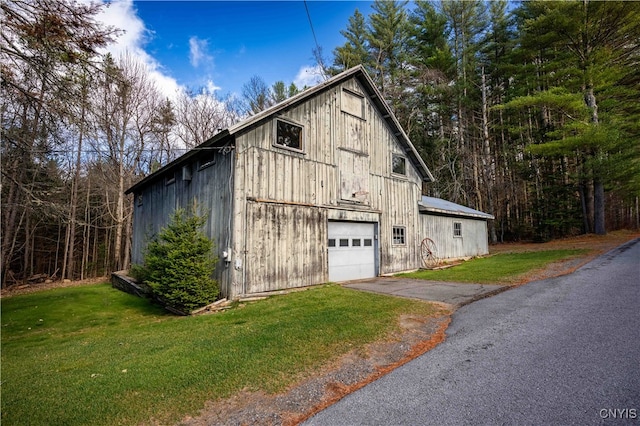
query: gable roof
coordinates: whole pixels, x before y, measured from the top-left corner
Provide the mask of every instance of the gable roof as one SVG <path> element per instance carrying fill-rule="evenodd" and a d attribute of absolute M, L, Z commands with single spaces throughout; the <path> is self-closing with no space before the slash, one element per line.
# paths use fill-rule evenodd
<path fill-rule="evenodd" d="M 432 213 L 451 216 L 465 217 L 483 219 L 494 219 L 493 215 L 463 206 L 449 201 L 434 197 L 422 196 L 422 200 L 418 203 L 420 213 Z"/>
<path fill-rule="evenodd" d="M 204 149 L 221 148 L 230 143 L 233 136 L 272 118 L 276 114 L 302 103 L 315 95 L 331 88 L 351 78 L 355 78 L 362 86 L 401 145 L 405 153 L 424 181 L 433 182 L 434 178 L 395 116 L 370 77 L 362 65 L 358 65 L 335 76 L 319 84 L 301 92 L 269 108 L 218 133 L 206 141 L 143 179 L 124 192 L 129 194 L 160 176 L 165 172 L 187 161 Z"/>

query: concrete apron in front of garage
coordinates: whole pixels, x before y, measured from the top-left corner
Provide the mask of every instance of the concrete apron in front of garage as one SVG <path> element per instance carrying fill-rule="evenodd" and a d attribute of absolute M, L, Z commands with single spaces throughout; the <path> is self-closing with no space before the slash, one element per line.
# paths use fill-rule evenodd
<path fill-rule="evenodd" d="M 455 283 L 393 277 L 377 277 L 371 279 L 355 281 L 341 284 L 345 287 L 365 291 L 423 300 L 445 304 L 454 309 L 465 305 L 477 300 L 496 294 L 509 288 L 509 286 L 498 285 Z"/>

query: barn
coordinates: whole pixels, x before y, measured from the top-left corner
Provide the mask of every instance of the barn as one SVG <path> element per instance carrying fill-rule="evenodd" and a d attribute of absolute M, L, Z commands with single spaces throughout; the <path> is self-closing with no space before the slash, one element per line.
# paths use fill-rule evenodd
<path fill-rule="evenodd" d="M 422 267 L 421 245 L 427 236 L 433 241 L 442 259 L 487 254 L 487 214 L 423 195 L 424 185 L 434 180 L 432 175 L 362 66 L 357 66 L 223 131 L 134 185 L 126 191 L 134 194 L 134 225 L 132 247 L 132 263 L 142 263 L 145 246 L 168 221 L 175 208 L 196 205 L 208 218 L 204 232 L 214 239 L 219 263 L 215 272 L 223 296 L 230 299 L 272 291 L 325 283 L 367 278 Z"/>

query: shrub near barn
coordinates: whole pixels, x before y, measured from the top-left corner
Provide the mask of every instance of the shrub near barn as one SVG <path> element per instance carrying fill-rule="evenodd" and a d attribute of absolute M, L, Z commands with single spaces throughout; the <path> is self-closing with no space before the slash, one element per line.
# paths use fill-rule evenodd
<path fill-rule="evenodd" d="M 143 267 L 135 267 L 135 275 L 151 288 L 155 297 L 170 307 L 186 313 L 215 301 L 220 293 L 217 281 L 211 278 L 217 259 L 213 255 L 214 243 L 200 231 L 207 217 L 195 215 L 195 209 L 190 214 L 183 209 L 177 209 L 171 217 L 169 224 L 161 230 L 157 237 L 149 243 L 145 255 Z"/>

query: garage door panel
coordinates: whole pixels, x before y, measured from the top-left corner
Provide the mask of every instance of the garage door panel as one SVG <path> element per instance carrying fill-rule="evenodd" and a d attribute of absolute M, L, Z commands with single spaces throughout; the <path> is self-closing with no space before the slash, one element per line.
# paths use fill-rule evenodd
<path fill-rule="evenodd" d="M 371 223 L 343 222 L 329 222 L 328 231 L 329 245 L 328 249 L 329 277 L 330 281 L 344 281 L 376 277 L 375 246 L 374 241 L 375 225 Z"/>

